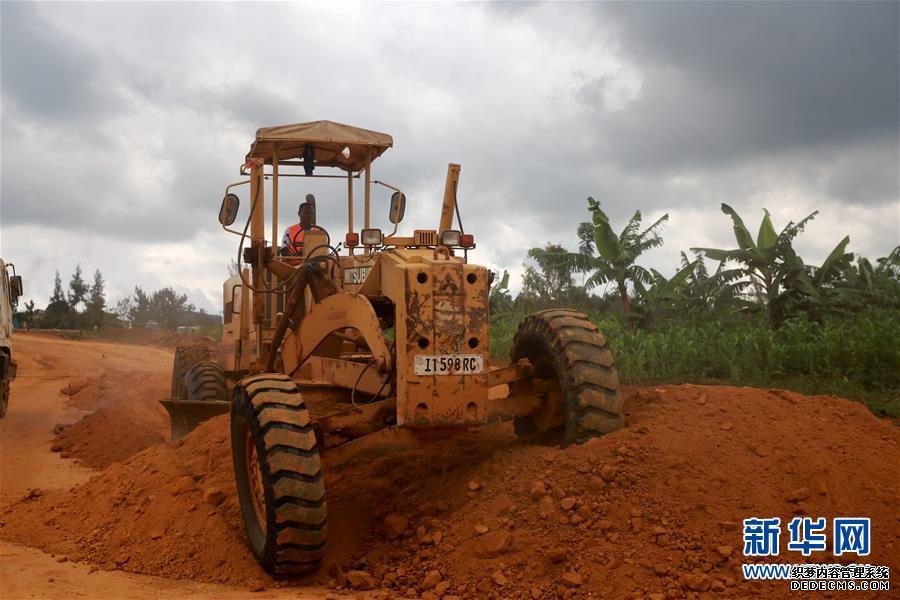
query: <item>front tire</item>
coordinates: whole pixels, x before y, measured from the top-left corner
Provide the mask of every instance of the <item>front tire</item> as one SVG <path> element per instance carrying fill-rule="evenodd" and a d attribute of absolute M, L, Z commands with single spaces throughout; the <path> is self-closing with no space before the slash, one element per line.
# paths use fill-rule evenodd
<path fill-rule="evenodd" d="M 625 426 L 621 399 L 618 395 L 619 380 L 606 340 L 585 314 L 572 310 L 554 309 L 539 312 L 529 316 L 520 324 L 515 336 L 511 356 L 512 363 L 526 357 L 535 368 L 535 380 L 544 380 L 554 389 L 547 396 L 544 406 L 532 415 L 515 419 L 514 425 L 517 434 L 524 437 L 562 428 L 562 445 L 577 444 Z"/>
<path fill-rule="evenodd" d="M 234 470 L 243 519 L 253 553 L 262 566 L 271 574 L 304 574 L 318 569 L 325 554 L 327 528 L 324 478 L 315 433 L 301 393 L 294 382 L 287 376 L 269 373 L 245 378 L 234 389 L 231 416 L 231 441 Z"/>

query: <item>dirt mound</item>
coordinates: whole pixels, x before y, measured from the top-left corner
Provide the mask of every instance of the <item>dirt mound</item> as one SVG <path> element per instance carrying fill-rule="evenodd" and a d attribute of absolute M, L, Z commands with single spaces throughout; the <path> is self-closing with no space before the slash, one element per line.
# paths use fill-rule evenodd
<path fill-rule="evenodd" d="M 73 457 L 83 464 L 99 470 L 121 461 L 146 448 L 166 442 L 166 419 L 164 411 L 162 415 L 157 414 L 151 419 L 143 419 L 138 416 L 131 418 L 123 419 L 123 411 L 112 408 L 101 408 L 72 425 L 58 430 L 52 448 L 67 457 Z"/>
<path fill-rule="evenodd" d="M 71 398 L 78 396 L 81 392 L 91 384 L 93 380 L 89 379 L 81 379 L 79 380 L 73 380 L 67 383 L 60 391 L 60 393 Z M 80 408 L 81 407 L 71 402 L 69 404 Z"/>
<path fill-rule="evenodd" d="M 157 373 L 126 374 L 107 369 L 99 377 L 72 381 L 60 391 L 68 396 L 67 403 L 76 408 L 94 411 L 73 424 L 66 426 L 57 425 L 54 429 L 55 437 L 51 448 L 65 457 L 72 457 L 95 469 L 101 469 L 126 459 L 143 449 L 167 441 L 168 417 L 158 401 L 168 396 L 170 383 L 165 374 Z"/>
<path fill-rule="evenodd" d="M 124 462 L 114 464 L 89 482 L 70 491 L 49 493 L 23 500 L 14 510 L 2 516 L 1 536 L 109 569 L 209 581 L 244 582 L 260 572 L 244 541 L 230 463 L 227 417 L 221 417 L 200 427 L 194 433 L 175 445 L 162 444 L 146 449 Z"/>
<path fill-rule="evenodd" d="M 99 377 L 74 380 L 70 382 L 60 390 L 60 393 L 67 397 L 66 402 L 71 407 L 83 410 L 90 410 L 98 404 L 104 401 L 106 396 L 105 391 L 109 385 L 109 376 L 105 373 Z"/>
<path fill-rule="evenodd" d="M 790 596 L 786 583 L 761 585 L 741 581 L 742 518 L 780 516 L 784 524 L 794 516 L 870 516 L 873 522 L 872 553 L 864 562 L 900 569 L 896 468 L 900 461 L 900 432 L 859 405 L 842 399 L 731 387 L 667 386 L 631 391 L 626 401 L 629 427 L 581 446 L 560 449 L 516 443 L 508 426 L 492 428 L 453 439 L 423 444 L 417 449 L 337 470 L 326 463 L 329 511 L 329 563 L 314 577 L 342 587 L 367 583 L 363 571 L 378 585 L 403 596 L 524 598 L 615 597 L 660 594 L 676 597 L 714 591 L 720 596 Z M 241 584 L 266 579 L 247 548 L 233 483 L 226 416 L 207 422 L 176 445 L 150 447 L 74 490 L 24 499 L 1 515 L 0 536 L 109 568 L 174 577 Z M 810 556 L 812 562 L 834 562 L 829 552 Z M 800 553 L 789 553 L 780 559 L 803 563 Z"/>
<path fill-rule="evenodd" d="M 109 328 L 100 332 L 100 339 L 121 343 L 158 346 L 168 348 L 174 348 L 178 345 L 201 341 L 215 342 L 214 338 L 192 334 L 184 334 L 171 331 L 155 329 L 148 329 L 140 327 L 132 328 Z"/>
<path fill-rule="evenodd" d="M 872 555 L 861 561 L 900 567 L 900 532 L 896 511 L 899 484 L 893 474 L 900 463 L 900 431 L 873 416 L 861 405 L 836 398 L 803 396 L 788 392 L 725 387 L 669 386 L 632 392 L 628 400 L 629 428 L 566 450 L 516 445 L 502 447 L 484 461 L 469 455 L 464 444 L 449 462 L 436 455 L 427 459 L 434 474 L 384 491 L 363 470 L 341 475 L 357 481 L 357 492 L 377 514 L 391 509 L 360 552 L 356 566 L 366 568 L 401 594 L 422 593 L 439 581 L 450 583 L 445 589 L 462 597 L 583 597 L 590 591 L 606 597 L 664 595 L 679 597 L 688 592 L 714 591 L 729 595 L 791 596 L 785 583 L 763 587 L 741 581 L 742 518 L 780 516 L 785 526 L 793 516 L 870 516 L 874 525 Z M 404 474 L 403 457 L 393 457 L 378 466 L 390 475 Z M 832 562 L 836 559 L 825 553 L 811 556 L 810 561 Z M 804 562 L 799 553 L 788 553 L 789 561 Z"/>
<path fill-rule="evenodd" d="M 65 492 L 31 493 L 0 517 L 0 536 L 108 569 L 231 584 L 265 581 L 268 586 L 276 583 L 262 571 L 246 544 L 232 470 L 227 415 L 207 421 L 175 445 L 160 445 L 144 450 L 124 462 L 114 464 L 87 484 Z M 442 469 L 453 471 L 469 461 L 487 458 L 496 446 L 512 441 L 512 435 L 490 432 L 427 446 L 420 450 L 375 462 L 372 471 L 359 477 L 354 469 L 329 475 L 329 508 L 331 512 L 328 565 L 320 573 L 299 582 L 325 582 L 329 572 L 336 576 L 360 561 L 356 558 L 366 549 L 361 541 L 378 533 L 379 518 L 387 514 L 388 504 L 360 502 L 359 485 L 363 485 L 369 500 L 390 498 L 395 492 L 425 478 L 434 478 Z M 450 503 L 437 502 L 442 508 L 449 508 Z"/>

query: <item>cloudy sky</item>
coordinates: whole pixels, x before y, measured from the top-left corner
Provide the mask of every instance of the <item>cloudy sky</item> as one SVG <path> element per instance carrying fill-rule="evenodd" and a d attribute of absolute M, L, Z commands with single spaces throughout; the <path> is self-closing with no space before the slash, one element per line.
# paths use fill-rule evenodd
<path fill-rule="evenodd" d="M 618 229 L 637 208 L 648 221 L 669 212 L 664 246 L 646 255 L 644 264 L 672 274 L 680 251 L 693 246 L 734 246 L 729 219 L 718 210 L 721 201 L 734 205 L 754 231 L 767 207 L 778 228 L 817 209 L 821 212 L 796 244 L 807 263 L 819 263 L 843 235 L 851 235 L 851 251 L 874 258 L 885 255 L 900 242 L 900 82 L 899 3 L 496 3 L 278 3 L 1 3 L 0 8 L 0 126 L 0 253 L 26 277 L 26 296 L 46 305 L 55 268 L 66 281 L 76 265 L 105 274 L 111 304 L 139 285 L 149 290 L 171 285 L 211 312 L 221 311 L 221 286 L 237 240 L 220 230 L 215 217 L 225 184 L 238 180 L 237 171 L 257 127 L 329 119 L 393 134 L 395 145 L 374 166 L 374 175 L 401 186 L 409 197 L 405 227 L 436 227 L 447 162 L 461 162 L 460 198 L 463 221 L 480 246 L 471 259 L 512 273 L 516 286 L 527 248 L 553 241 L 575 249 L 577 223 L 587 219 L 586 196 L 600 200 Z M 345 227 L 345 184 L 314 186 L 295 180 L 282 184 L 280 223 L 287 224 L 308 189 L 319 197 L 319 222 L 342 239 Z M 386 226 L 387 191 L 374 194 L 374 220 Z"/>

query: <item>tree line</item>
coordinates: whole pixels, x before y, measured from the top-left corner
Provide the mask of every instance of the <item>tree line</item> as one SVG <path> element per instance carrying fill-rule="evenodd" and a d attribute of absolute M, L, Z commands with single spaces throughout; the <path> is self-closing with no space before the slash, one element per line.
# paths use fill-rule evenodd
<path fill-rule="evenodd" d="M 99 269 L 94 272 L 93 281 L 90 285 L 83 279 L 82 266 L 78 264 L 68 283 L 68 290 L 64 291 L 59 271 L 55 271 L 53 291 L 40 320 L 40 326 L 44 328 L 69 329 L 102 328 L 108 321 L 107 304 L 105 290 L 105 282 Z M 33 300 L 25 304 L 25 321 L 29 328 L 34 327 L 36 312 Z"/>
<path fill-rule="evenodd" d="M 24 310 L 15 315 L 29 328 L 66 329 L 101 329 L 109 327 L 144 326 L 155 324 L 164 329 L 174 329 L 180 326 L 207 325 L 217 317 L 196 310 L 195 304 L 189 302 L 186 294 L 178 294 L 171 286 L 148 292 L 136 285 L 132 294 L 118 301 L 114 307 L 109 307 L 105 291 L 106 283 L 99 269 L 95 270 L 92 281 L 88 283 L 84 278 L 82 267 L 78 264 L 64 289 L 59 271 L 55 271 L 53 289 L 47 305 L 42 311 L 36 308 L 34 299 L 24 304 Z"/>
<path fill-rule="evenodd" d="M 648 326 L 661 319 L 686 316 L 763 315 L 772 330 L 780 329 L 787 320 L 800 316 L 819 323 L 829 315 L 844 315 L 872 307 L 900 309 L 900 245 L 887 256 L 873 261 L 847 251 L 849 236 L 842 238 L 820 265 L 805 264 L 792 243 L 816 215 L 817 211 L 776 231 L 768 211 L 764 213 L 755 239 L 738 213 L 726 203 L 721 205 L 722 212 L 731 220 L 736 244 L 734 248 L 690 248 L 692 256 L 683 251 L 675 274 L 668 278 L 656 270 L 638 265 L 638 259 L 648 250 L 663 245 L 662 230 L 669 218 L 667 213 L 645 228 L 640 210 L 616 233 L 600 203 L 589 197 L 587 201 L 591 221 L 577 226 L 578 249 L 575 253 L 556 243 L 529 249 L 521 293 L 513 300 L 508 289 L 508 276 L 501 277 L 491 289 L 491 307 L 496 321 L 511 313 L 525 313 L 542 308 L 568 305 L 590 310 L 615 312 L 632 327 Z M 605 283 L 612 287 L 598 297 L 590 293 Z M 704 258 L 719 262 L 715 270 L 709 271 Z"/>
<path fill-rule="evenodd" d="M 508 288 L 509 276 L 505 273 L 491 286 L 491 353 L 497 356 L 508 355 L 519 322 L 525 315 L 544 308 L 570 306 L 584 311 L 606 336 L 622 380 L 631 383 L 716 383 L 787 388 L 806 393 L 835 394 L 864 401 L 877 414 L 900 418 L 900 348 L 900 247 L 895 247 L 889 255 L 873 261 L 848 251 L 849 237 L 841 238 L 821 264 L 806 264 L 793 244 L 817 212 L 777 230 L 767 210 L 754 237 L 735 209 L 723 203 L 721 209 L 733 228 L 734 247 L 722 248 L 695 247 L 683 252 L 671 278 L 639 263 L 646 250 L 663 245 L 662 233 L 668 214 L 645 226 L 639 210 L 619 229 L 615 229 L 598 202 L 588 198 L 589 220 L 576 228 L 577 252 L 556 243 L 529 249 L 521 292 L 513 298 Z"/>

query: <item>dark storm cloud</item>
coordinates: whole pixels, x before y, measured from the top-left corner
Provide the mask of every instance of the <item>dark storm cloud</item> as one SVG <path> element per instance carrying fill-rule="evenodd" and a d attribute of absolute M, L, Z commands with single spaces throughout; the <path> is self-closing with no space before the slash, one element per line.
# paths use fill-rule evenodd
<path fill-rule="evenodd" d="M 0 86 L 5 104 L 12 101 L 18 107 L 20 116 L 30 120 L 70 121 L 110 114 L 123 109 L 123 100 L 113 91 L 101 85 L 101 62 L 98 56 L 70 37 L 57 29 L 41 15 L 41 7 L 37 4 L 21 2 L 3 2 L 0 6 Z"/>
<path fill-rule="evenodd" d="M 175 113 L 189 111 L 188 127 L 197 128 L 197 114 L 220 131 L 235 127 L 251 135 L 255 127 L 279 122 L 284 114 L 297 110 L 285 99 L 261 85 L 253 87 L 246 83 L 190 88 L 184 81 L 131 63 L 119 55 L 109 60 L 114 73 L 104 73 L 95 53 L 42 18 L 35 4 L 3 3 L 2 128 L 4 147 L 18 150 L 5 152 L 0 170 L 0 192 L 4 200 L 0 212 L 4 225 L 36 225 L 60 228 L 77 236 L 96 234 L 113 239 L 161 242 L 187 240 L 212 222 L 223 173 L 235 174 L 241 154 L 228 157 L 229 162 L 174 122 Z M 111 93 L 116 88 L 136 100 L 174 115 L 162 119 L 164 126 L 155 128 L 149 122 L 138 130 L 119 130 L 117 118 L 124 99 Z M 138 182 L 134 173 L 164 160 L 169 165 L 146 185 Z M 37 176 L 34 160 L 41 160 L 48 176 Z"/>
<path fill-rule="evenodd" d="M 873 142 L 846 155 L 836 157 L 831 163 L 831 167 L 823 178 L 823 188 L 827 194 L 850 204 L 862 205 L 885 204 L 892 203 L 896 208 L 900 191 L 900 153 L 896 137 L 887 136 L 879 143 Z M 900 243 L 900 229 L 896 240 Z"/>
<path fill-rule="evenodd" d="M 140 194 L 122 175 L 81 163 L 75 170 L 64 175 L 59 169 L 53 177 L 29 180 L 5 176 L 1 186 L 3 199 L 2 216 L 4 227 L 19 225 L 35 225 L 58 229 L 62 246 L 76 247 L 85 239 L 97 236 L 135 241 L 168 241 L 188 238 L 197 232 L 189 220 L 196 207 L 187 202 L 181 203 L 170 197 L 135 197 Z"/>
<path fill-rule="evenodd" d="M 619 34 L 622 55 L 644 71 L 640 98 L 621 113 L 603 114 L 598 127 L 614 142 L 608 149 L 608 158 L 636 168 L 675 168 L 735 161 L 752 155 L 850 142 L 866 137 L 885 137 L 896 142 L 900 119 L 900 17 L 900 4 L 893 2 L 869 3 L 804 2 L 766 3 L 644 3 L 605 3 L 598 9 L 603 21 L 610 19 Z M 588 82 L 580 95 L 590 100 L 604 81 Z"/>
<path fill-rule="evenodd" d="M 215 299 L 236 240 L 222 235 L 215 218 L 224 185 L 238 179 L 237 170 L 257 127 L 326 118 L 393 134 L 396 146 L 375 164 L 375 176 L 402 187 L 410 199 L 402 228 L 436 227 L 447 162 L 461 162 L 460 205 L 465 226 L 479 241 L 473 259 L 500 268 L 519 269 L 528 247 L 553 242 L 575 249 L 575 227 L 588 218 L 585 197 L 600 200 L 618 229 L 640 207 L 647 222 L 668 210 L 672 215 L 665 247 L 648 255 L 646 264 L 670 274 L 679 250 L 695 245 L 730 245 L 731 228 L 718 203 L 728 201 L 755 225 L 767 206 L 784 223 L 820 207 L 823 213 L 810 228 L 831 226 L 823 237 L 852 232 L 852 249 L 881 256 L 895 245 L 896 233 L 881 225 L 898 199 L 897 5 L 775 4 L 422 3 L 413 10 L 398 4 L 180 3 L 92 3 L 18 5 L 2 2 L 2 210 L 4 245 L 33 249 L 28 240 L 66 238 L 54 261 L 75 257 L 100 267 L 121 290 L 137 282 L 174 281 Z M 345 224 L 344 185 L 317 188 L 296 180 L 282 182 L 281 225 L 296 216 L 296 200 L 313 190 L 322 201 L 319 221 L 339 236 Z M 386 227 L 386 190 L 373 190 L 373 222 Z M 241 219 L 249 208 L 244 187 Z"/>

